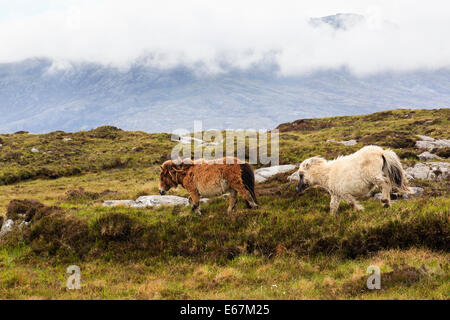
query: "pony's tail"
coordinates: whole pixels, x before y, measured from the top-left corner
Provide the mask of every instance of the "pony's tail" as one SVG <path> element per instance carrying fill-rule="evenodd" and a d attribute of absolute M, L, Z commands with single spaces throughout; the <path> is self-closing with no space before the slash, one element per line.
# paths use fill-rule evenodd
<path fill-rule="evenodd" d="M 404 171 L 401 164 L 400 160 L 396 154 L 396 153 L 391 150 L 383 150 L 382 159 L 383 157 L 383 165 L 382 169 L 389 179 L 393 187 L 397 192 L 404 193 L 412 193 L 407 184 L 407 179 Z"/>
<path fill-rule="evenodd" d="M 252 167 L 247 163 L 243 163 L 245 164 L 240 164 L 241 170 L 241 176 L 243 184 L 246 189 L 250 194 L 253 200 L 256 204 L 258 204 L 256 199 L 255 190 L 255 178 L 254 173 Z"/>

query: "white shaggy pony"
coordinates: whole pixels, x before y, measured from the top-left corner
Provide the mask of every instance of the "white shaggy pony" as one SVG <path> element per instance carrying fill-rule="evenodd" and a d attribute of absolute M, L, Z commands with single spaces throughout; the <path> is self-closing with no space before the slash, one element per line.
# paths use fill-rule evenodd
<path fill-rule="evenodd" d="M 404 171 L 397 155 L 392 150 L 384 150 L 380 147 L 376 146 L 367 146 L 350 155 L 339 157 L 335 160 L 328 161 L 320 157 L 316 157 L 310 158 L 302 162 L 298 171 L 297 176 L 298 180 L 297 191 L 302 194 L 308 187 L 322 187 L 331 194 L 330 210 L 333 214 L 337 212 L 340 202 L 343 200 L 349 203 L 355 210 L 364 210 L 364 207 L 358 203 L 355 197 L 367 196 L 372 189 L 376 186 L 380 187 L 382 191 L 382 196 L 381 200 L 385 207 L 390 207 L 390 193 L 393 189 L 401 193 L 410 193 Z"/>

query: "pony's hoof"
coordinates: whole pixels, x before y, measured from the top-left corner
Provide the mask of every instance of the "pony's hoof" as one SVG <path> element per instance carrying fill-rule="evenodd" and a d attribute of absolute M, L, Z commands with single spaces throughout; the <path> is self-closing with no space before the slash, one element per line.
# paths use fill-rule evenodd
<path fill-rule="evenodd" d="M 196 214 L 199 216 L 203 215 L 202 214 L 202 212 L 200 211 L 196 211 Z"/>

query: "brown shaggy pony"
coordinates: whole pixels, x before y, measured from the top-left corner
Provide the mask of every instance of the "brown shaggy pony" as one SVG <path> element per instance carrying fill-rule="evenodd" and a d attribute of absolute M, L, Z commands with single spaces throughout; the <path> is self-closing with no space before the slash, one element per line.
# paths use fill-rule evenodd
<path fill-rule="evenodd" d="M 255 182 L 254 173 L 252 167 L 247 163 L 234 158 L 227 158 L 209 161 L 202 159 L 194 161 L 187 159 L 183 161 L 179 160 L 178 161 L 168 160 L 161 165 L 160 184 L 159 192 L 162 196 L 171 188 L 176 188 L 179 184 L 189 192 L 193 211 L 200 215 L 200 197 L 209 197 L 218 196 L 226 193 L 230 193 L 229 202 L 228 213 L 232 212 L 236 205 L 238 192 L 244 198 L 249 208 L 257 208 L 258 206 L 254 190 Z"/>

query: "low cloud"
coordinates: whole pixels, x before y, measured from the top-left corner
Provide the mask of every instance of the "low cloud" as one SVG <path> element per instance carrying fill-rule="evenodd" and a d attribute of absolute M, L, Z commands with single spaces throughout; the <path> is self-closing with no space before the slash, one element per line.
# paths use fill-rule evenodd
<path fill-rule="evenodd" d="M 446 0 L 419 1 L 411 0 L 389 1 L 346 1 L 344 5 L 328 0 L 301 4 L 297 1 L 240 1 L 232 0 L 220 2 L 203 0 L 187 1 L 149 1 L 139 0 L 119 1 L 113 0 L 71 1 L 69 7 L 48 6 L 50 9 L 21 15 L 20 11 L 0 21 L 0 62 L 4 63 L 37 57 L 45 57 L 55 60 L 54 70 L 67 68 L 71 63 L 91 62 L 126 68 L 137 62 L 164 68 L 182 65 L 212 73 L 223 72 L 223 65 L 244 69 L 268 62 L 277 64 L 281 73 L 285 75 L 295 75 L 319 70 L 345 67 L 357 74 L 362 75 L 385 71 L 406 71 L 422 69 L 450 68 L 450 43 L 447 38 L 450 27 L 449 10 L 450 6 Z M 364 16 L 363 20 L 351 18 L 345 28 L 338 28 L 327 23 L 311 23 L 311 18 L 331 15 L 339 12 L 350 12 Z"/>

